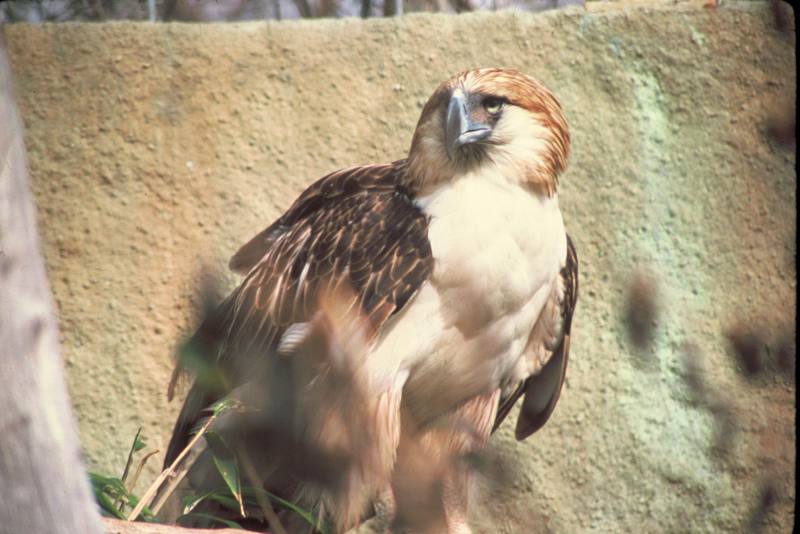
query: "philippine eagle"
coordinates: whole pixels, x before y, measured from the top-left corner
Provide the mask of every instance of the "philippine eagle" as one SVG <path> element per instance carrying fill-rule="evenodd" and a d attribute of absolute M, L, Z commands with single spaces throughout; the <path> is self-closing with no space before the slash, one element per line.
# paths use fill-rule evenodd
<path fill-rule="evenodd" d="M 516 439 L 523 440 L 546 423 L 559 397 L 567 365 L 571 323 L 578 290 L 578 263 L 575 250 L 565 230 L 557 196 L 559 175 L 565 170 L 570 148 L 568 125 L 556 97 L 532 77 L 511 69 L 485 68 L 461 72 L 439 85 L 422 110 L 406 159 L 338 170 L 312 183 L 282 216 L 238 250 L 229 265 L 245 279 L 202 324 L 192 341 L 210 351 L 216 380 L 195 379 L 178 418 L 164 464 L 171 465 L 218 400 L 231 397 L 250 407 L 216 420 L 214 431 L 248 456 L 249 472 L 286 497 L 308 499 L 341 532 L 374 513 L 392 529 L 401 513 L 413 530 L 467 532 L 468 468 L 465 462 L 448 460 L 480 449 L 520 397 L 524 397 L 516 427 Z M 438 522 L 415 525 L 401 490 L 418 478 L 419 459 L 441 462 L 439 491 L 433 494 L 441 512 Z M 196 489 L 220 484 L 218 475 L 201 459 L 209 454 L 199 443 L 187 481 Z"/>

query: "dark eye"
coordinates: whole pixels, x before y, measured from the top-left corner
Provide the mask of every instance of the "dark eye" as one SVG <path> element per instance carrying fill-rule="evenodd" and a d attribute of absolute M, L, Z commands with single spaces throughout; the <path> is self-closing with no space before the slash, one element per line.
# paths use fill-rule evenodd
<path fill-rule="evenodd" d="M 502 98 L 494 97 L 487 97 L 482 100 L 482 105 L 487 112 L 493 115 L 497 114 L 501 111 L 503 107 L 505 102 Z"/>

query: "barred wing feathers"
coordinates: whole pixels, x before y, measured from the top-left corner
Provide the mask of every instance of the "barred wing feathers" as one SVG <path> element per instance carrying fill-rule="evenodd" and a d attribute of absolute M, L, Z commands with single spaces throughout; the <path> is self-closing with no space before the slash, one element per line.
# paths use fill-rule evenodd
<path fill-rule="evenodd" d="M 201 326 L 193 339 L 216 350 L 216 364 L 226 380 L 216 388 L 202 387 L 196 382 L 190 391 L 177 422 L 166 456 L 165 465 L 169 464 L 187 444 L 193 426 L 207 407 L 247 380 L 255 359 L 271 357 L 289 325 L 312 320 L 321 298 L 332 293 L 353 295 L 349 306 L 358 306 L 362 315 L 367 318 L 371 336 L 377 334 L 386 320 L 409 301 L 432 272 L 433 260 L 427 234 L 428 220 L 400 187 L 405 169 L 405 160 L 390 164 L 355 167 L 325 176 L 307 189 L 282 217 L 241 248 L 229 263 L 235 271 L 247 273 L 243 282 Z"/>

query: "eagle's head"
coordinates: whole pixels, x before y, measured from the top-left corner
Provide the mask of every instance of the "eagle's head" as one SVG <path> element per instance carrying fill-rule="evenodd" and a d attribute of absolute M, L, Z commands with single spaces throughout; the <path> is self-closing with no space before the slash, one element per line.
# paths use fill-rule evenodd
<path fill-rule="evenodd" d="M 410 187 L 422 193 L 430 192 L 439 185 L 467 173 L 493 167 L 508 179 L 517 181 L 522 185 L 551 195 L 556 191 L 559 174 L 565 169 L 570 147 L 568 127 L 559 102 L 551 92 L 531 77 L 512 69 L 485 68 L 461 72 L 439 86 L 424 106 L 414 134 L 408 159 Z"/>

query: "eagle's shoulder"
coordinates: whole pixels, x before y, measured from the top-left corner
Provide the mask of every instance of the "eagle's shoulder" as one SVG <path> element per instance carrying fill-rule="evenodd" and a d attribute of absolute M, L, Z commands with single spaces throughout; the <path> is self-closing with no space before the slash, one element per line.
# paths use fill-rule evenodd
<path fill-rule="evenodd" d="M 428 219 L 399 184 L 406 164 L 402 160 L 394 163 L 349 168 L 327 175 L 310 186 L 277 221 L 239 251 L 231 262 L 238 266 L 247 266 L 245 279 L 229 298 L 226 323 L 230 338 L 251 337 L 243 328 L 279 335 L 286 326 L 311 319 L 320 300 L 329 292 L 343 289 L 357 300 L 360 310 L 370 321 L 376 333 L 386 318 L 403 307 L 432 272 L 434 263 L 428 236 Z M 274 335 L 263 341 L 268 346 L 274 342 Z"/>
<path fill-rule="evenodd" d="M 296 224 L 317 211 L 331 206 L 331 202 L 356 193 L 368 191 L 373 192 L 392 191 L 398 188 L 403 175 L 406 171 L 406 160 L 399 160 L 392 163 L 357 166 L 338 170 L 324 176 L 308 187 L 295 201 L 283 215 L 241 247 L 232 257 L 229 262 L 229 268 L 238 274 L 245 275 L 260 261 L 279 237 L 291 229 Z"/>

